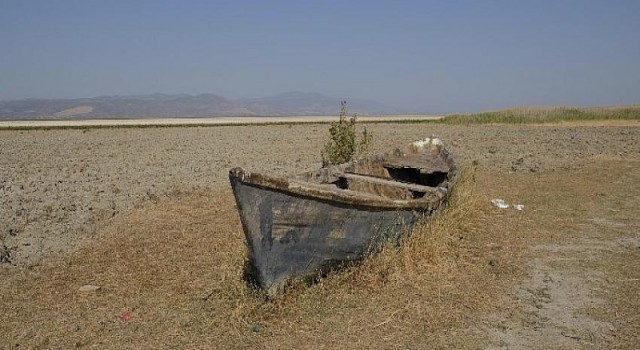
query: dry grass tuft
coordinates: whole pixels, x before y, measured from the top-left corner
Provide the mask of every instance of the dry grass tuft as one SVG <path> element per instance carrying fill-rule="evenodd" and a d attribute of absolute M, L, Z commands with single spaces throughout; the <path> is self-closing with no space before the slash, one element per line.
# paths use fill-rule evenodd
<path fill-rule="evenodd" d="M 449 267 L 449 263 L 455 255 L 458 248 L 459 235 L 464 234 L 473 234 L 473 229 L 468 223 L 474 221 L 480 214 L 478 198 L 474 196 L 475 178 L 475 169 L 464 172 L 459 183 L 455 189 L 444 212 L 438 213 L 423 224 L 415 227 L 399 246 L 386 245 L 380 253 L 369 257 L 363 262 L 363 266 L 352 269 L 345 277 L 351 283 L 373 290 L 378 288 L 385 284 L 396 282 L 407 283 L 423 283 L 426 276 L 431 276 L 435 273 L 446 273 Z"/>

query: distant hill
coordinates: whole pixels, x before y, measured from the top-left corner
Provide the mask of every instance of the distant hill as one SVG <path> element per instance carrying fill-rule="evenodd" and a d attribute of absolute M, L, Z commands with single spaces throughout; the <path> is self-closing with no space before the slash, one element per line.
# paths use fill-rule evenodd
<path fill-rule="evenodd" d="M 0 101 L 0 119 L 9 120 L 42 119 L 79 119 L 102 118 L 190 117 L 241 116 L 326 115 L 337 115 L 340 107 L 340 98 L 329 97 L 318 93 L 291 92 L 269 97 L 231 100 L 212 94 L 188 95 L 184 94 L 174 95 L 160 94 L 121 96 L 103 96 L 91 98 L 69 99 L 28 99 L 9 101 Z M 349 113 L 368 114 L 397 114 L 397 110 L 373 101 L 358 99 L 348 99 Z"/>
<path fill-rule="evenodd" d="M 340 107 L 341 98 L 330 97 L 317 93 L 291 92 L 274 96 L 261 98 L 243 99 L 236 100 L 242 105 L 260 115 L 331 115 L 338 114 Z M 368 114 L 390 114 L 398 111 L 390 107 L 370 100 L 358 99 L 348 99 L 348 105 L 349 113 Z"/>

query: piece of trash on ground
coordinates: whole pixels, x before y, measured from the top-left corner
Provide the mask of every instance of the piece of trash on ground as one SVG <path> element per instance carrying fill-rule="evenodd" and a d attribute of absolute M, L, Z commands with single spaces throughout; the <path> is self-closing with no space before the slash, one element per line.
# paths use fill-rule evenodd
<path fill-rule="evenodd" d="M 101 289 L 101 287 L 96 285 L 83 285 L 77 290 L 80 292 L 86 293 L 87 292 L 93 292 L 97 291 Z"/>
<path fill-rule="evenodd" d="M 514 207 L 516 210 L 520 211 L 524 210 L 524 205 L 522 204 L 515 204 Z"/>
<path fill-rule="evenodd" d="M 505 200 L 501 199 L 495 199 L 491 200 L 491 203 L 498 208 L 502 209 L 506 209 L 509 208 L 509 205 Z"/>

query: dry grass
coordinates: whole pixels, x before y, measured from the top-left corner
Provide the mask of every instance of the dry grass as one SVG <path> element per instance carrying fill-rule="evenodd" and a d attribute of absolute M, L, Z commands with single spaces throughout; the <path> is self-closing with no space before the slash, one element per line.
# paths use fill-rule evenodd
<path fill-rule="evenodd" d="M 438 348 L 480 348 L 488 341 L 483 330 L 489 326 L 486 315 L 506 309 L 502 298 L 526 272 L 527 249 L 531 244 L 568 239 L 580 234 L 580 224 L 599 208 L 599 197 L 592 188 L 614 196 L 624 191 L 625 184 L 602 183 L 602 176 L 616 176 L 609 170 L 611 163 L 580 171 L 559 171 L 542 174 L 523 173 L 511 174 L 489 170 L 467 171 L 446 211 L 412 233 L 412 237 L 399 247 L 388 246 L 379 254 L 364 261 L 362 265 L 328 277 L 313 286 L 296 285 L 280 298 L 267 303 L 243 283 L 241 277 L 245 249 L 240 225 L 230 192 L 193 194 L 140 209 L 123 219 L 106 224 L 94 243 L 74 253 L 56 258 L 31 270 L 1 270 L 4 282 L 0 286 L 0 308 L 3 312 L 0 334 L 5 347 L 46 348 L 92 347 L 103 348 Z M 488 205 L 488 199 L 499 196 L 513 202 L 524 202 L 527 206 L 524 212 L 500 211 Z M 90 283 L 103 287 L 96 293 L 79 293 L 77 288 Z M 130 311 L 131 319 L 123 322 L 120 315 Z M 637 331 L 637 325 L 630 325 L 625 334 Z"/>
<path fill-rule="evenodd" d="M 233 206 L 231 194 L 225 191 L 215 198 L 203 195 L 191 196 L 136 211 L 122 222 L 113 224 L 98 238 L 98 242 L 67 257 L 11 277 L 11 281 L 2 288 L 3 304 L 11 309 L 2 330 L 17 343 L 23 342 L 36 347 L 66 347 L 70 344 L 129 344 L 133 347 L 178 346 L 215 342 L 222 347 L 259 347 L 267 344 L 298 348 L 315 347 L 319 340 L 333 342 L 333 346 L 344 344 L 392 344 L 403 338 L 403 344 L 413 344 L 428 334 L 453 327 L 469 308 L 478 310 L 481 306 L 467 295 L 451 293 L 451 289 L 465 281 L 471 271 L 458 255 L 466 255 L 460 237 L 474 234 L 473 221 L 481 219 L 478 202 L 473 193 L 473 180 L 462 180 L 447 212 L 413 232 L 413 237 L 399 248 L 389 246 L 380 254 L 365 261 L 361 267 L 353 267 L 342 273 L 333 275 L 310 287 L 298 285 L 276 301 L 266 302 L 241 281 L 244 247 L 241 227 Z M 96 284 L 103 287 L 97 294 L 81 294 L 76 289 L 85 284 Z M 453 309 L 458 298 L 469 299 L 464 309 Z M 118 316 L 127 311 L 132 313 L 131 321 L 123 322 Z M 29 319 L 29 328 L 19 327 L 20 321 Z M 468 284 L 464 289 L 477 288 Z M 482 268 L 474 273 L 484 273 Z"/>
<path fill-rule="evenodd" d="M 446 116 L 441 122 L 447 124 L 463 125 L 474 124 L 502 124 L 506 123 L 515 124 L 550 123 L 584 121 L 619 120 L 640 120 L 640 106 L 632 105 L 633 106 L 610 107 L 576 108 L 567 107 L 549 108 L 518 108 L 479 113 L 467 114 L 456 114 Z"/>

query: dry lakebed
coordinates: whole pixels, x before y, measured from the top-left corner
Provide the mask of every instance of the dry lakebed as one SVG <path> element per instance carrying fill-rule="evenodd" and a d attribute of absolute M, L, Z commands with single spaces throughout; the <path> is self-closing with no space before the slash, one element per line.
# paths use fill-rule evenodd
<path fill-rule="evenodd" d="M 347 348 L 633 349 L 640 347 L 640 122 L 606 122 L 530 125 L 481 125 L 461 126 L 432 123 L 363 123 L 374 136 L 374 153 L 434 135 L 441 138 L 468 174 L 466 184 L 472 204 L 459 214 L 444 212 L 441 221 L 449 223 L 445 248 L 423 253 L 440 255 L 412 272 L 392 264 L 376 275 L 351 270 L 316 285 L 296 289 L 277 301 L 265 302 L 242 282 L 242 264 L 245 254 L 242 231 L 228 182 L 228 169 L 237 166 L 284 176 L 320 167 L 320 150 L 328 137 L 328 124 L 249 125 L 33 130 L 0 130 L 0 347 L 8 349 L 39 348 Z M 522 211 L 495 208 L 489 200 L 497 198 L 525 205 Z"/>

